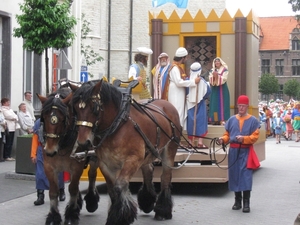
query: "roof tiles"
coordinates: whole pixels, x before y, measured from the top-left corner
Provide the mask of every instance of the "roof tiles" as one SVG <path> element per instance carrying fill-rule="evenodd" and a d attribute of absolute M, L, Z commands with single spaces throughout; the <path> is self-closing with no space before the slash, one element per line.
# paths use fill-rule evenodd
<path fill-rule="evenodd" d="M 261 29 L 261 42 L 259 50 L 288 50 L 290 47 L 290 34 L 295 27 L 297 26 L 297 22 L 294 16 L 282 16 L 280 17 L 261 17 L 259 18 Z"/>

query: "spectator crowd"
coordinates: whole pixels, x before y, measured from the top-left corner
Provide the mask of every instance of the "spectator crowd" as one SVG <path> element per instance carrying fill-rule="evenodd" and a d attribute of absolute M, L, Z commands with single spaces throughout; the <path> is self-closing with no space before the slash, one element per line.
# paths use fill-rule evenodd
<path fill-rule="evenodd" d="M 271 100 L 268 102 L 260 102 L 258 106 L 259 110 L 260 122 L 265 126 L 266 132 L 266 138 L 272 137 L 276 138 L 276 143 L 279 144 L 281 143 L 281 139 L 285 139 L 287 141 L 293 140 L 296 142 L 300 142 L 300 102 L 292 99 L 288 102 L 285 102 L 281 100 L 277 99 L 278 100 Z"/>

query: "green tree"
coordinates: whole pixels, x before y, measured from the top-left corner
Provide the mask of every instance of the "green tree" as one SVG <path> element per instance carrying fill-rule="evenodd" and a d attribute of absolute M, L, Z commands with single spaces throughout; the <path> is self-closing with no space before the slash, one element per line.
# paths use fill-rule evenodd
<path fill-rule="evenodd" d="M 297 13 L 299 10 L 300 12 L 300 0 L 288 0 L 288 3 L 291 4 L 292 8 L 292 11 Z M 297 21 L 299 22 L 300 20 L 300 15 L 298 14 L 296 16 Z"/>
<path fill-rule="evenodd" d="M 295 13 L 296 12 L 300 10 L 300 0 L 289 0 L 288 3 L 292 5 L 292 9 Z"/>
<path fill-rule="evenodd" d="M 300 83 L 295 79 L 291 79 L 289 80 L 284 84 L 283 91 L 284 94 L 289 96 L 289 98 L 293 97 L 297 97 L 298 94 L 300 89 Z"/>
<path fill-rule="evenodd" d="M 268 99 L 266 100 L 269 100 L 269 96 L 270 94 L 274 94 L 278 92 L 279 90 L 279 85 L 278 80 L 274 75 L 270 74 L 263 74 L 259 80 L 259 92 L 268 96 Z"/>
<path fill-rule="evenodd" d="M 92 31 L 90 28 L 90 22 L 88 22 L 85 18 L 85 14 L 82 14 L 81 21 L 82 19 L 81 37 L 81 53 L 84 57 L 86 61 L 87 66 L 93 65 L 103 60 L 103 59 L 98 53 L 94 51 L 90 45 L 86 45 L 84 39 L 85 41 L 88 37 L 88 34 Z M 93 77 L 93 73 L 92 75 L 89 71 L 89 75 L 92 77 Z"/>
<path fill-rule="evenodd" d="M 19 4 L 22 15 L 16 15 L 16 20 L 20 27 L 13 29 L 13 37 L 22 37 L 24 40 L 23 48 L 41 55 L 45 50 L 46 79 L 46 94 L 49 94 L 49 67 L 48 48 L 54 48 L 58 49 L 71 46 L 75 36 L 73 29 L 76 24 L 76 18 L 70 15 L 70 0 L 66 0 L 62 3 L 58 3 L 58 0 L 24 0 L 23 4 Z"/>

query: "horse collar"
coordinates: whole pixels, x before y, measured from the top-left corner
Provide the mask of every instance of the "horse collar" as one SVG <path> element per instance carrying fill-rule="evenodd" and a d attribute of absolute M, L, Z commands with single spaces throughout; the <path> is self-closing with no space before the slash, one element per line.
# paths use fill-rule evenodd
<path fill-rule="evenodd" d="M 131 99 L 131 94 L 126 90 L 122 92 L 122 99 L 120 107 L 120 109 L 117 115 L 114 119 L 110 126 L 104 130 L 101 131 L 97 130 L 97 124 L 93 132 L 99 137 L 102 137 L 102 138 L 102 140 L 98 146 L 100 146 L 103 141 L 106 138 L 103 138 L 114 133 L 116 130 L 120 128 L 123 123 L 127 121 L 129 116 L 131 103 L 132 97 Z M 124 88 L 122 88 L 118 90 L 124 90 Z"/>

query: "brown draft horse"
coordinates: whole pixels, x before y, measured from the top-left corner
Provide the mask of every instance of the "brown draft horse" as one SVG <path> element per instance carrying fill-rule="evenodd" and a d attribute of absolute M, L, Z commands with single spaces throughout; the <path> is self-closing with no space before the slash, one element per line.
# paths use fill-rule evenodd
<path fill-rule="evenodd" d="M 46 220 L 46 225 L 50 224 L 57 225 L 61 224 L 62 220 L 58 208 L 58 197 L 59 193 L 58 180 L 58 174 L 63 171 L 68 171 L 71 176 L 71 180 L 69 186 L 70 199 L 65 210 L 65 220 L 64 224 L 78 224 L 79 220 L 79 215 L 83 202 L 79 188 L 79 181 L 83 171 L 87 164 L 87 163 L 87 159 L 79 160 L 69 157 L 76 148 L 75 142 L 77 137 L 77 133 L 75 125 L 75 120 L 70 107 L 69 103 L 72 94 L 70 88 L 62 87 L 57 92 L 50 94 L 47 98 L 37 94 L 38 97 L 42 103 L 41 122 L 43 125 L 43 135 L 45 139 L 44 152 L 44 167 L 46 175 L 49 181 L 50 212 L 48 214 Z M 90 160 L 88 163 L 91 165 L 88 173 L 89 177 L 89 183 L 88 192 L 85 197 L 87 211 L 94 212 L 98 207 L 99 195 L 95 186 L 98 164 L 95 160 Z"/>
<path fill-rule="evenodd" d="M 71 89 L 75 91 L 73 95 L 72 102 L 73 108 L 77 118 L 78 132 L 77 143 L 84 149 L 95 149 L 99 161 L 99 165 L 106 180 L 108 191 L 111 201 L 111 205 L 108 214 L 106 225 L 125 225 L 132 224 L 137 217 L 137 206 L 132 197 L 129 190 L 129 183 L 131 178 L 140 167 L 143 174 L 143 184 L 137 195 L 139 208 L 146 213 L 154 211 L 156 220 L 171 219 L 173 206 L 170 187 L 171 186 L 172 170 L 177 149 L 181 134 L 181 130 L 178 112 L 171 103 L 163 100 L 156 100 L 140 103 L 132 103 L 130 92 L 127 93 L 116 87 L 102 80 L 101 80 L 93 86 L 85 83 L 80 87 L 71 85 Z M 157 159 L 161 160 L 163 171 L 161 177 L 161 189 L 157 197 L 152 181 L 154 167 L 152 162 Z M 100 139 L 96 147 L 93 144 L 94 138 Z"/>

